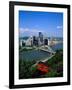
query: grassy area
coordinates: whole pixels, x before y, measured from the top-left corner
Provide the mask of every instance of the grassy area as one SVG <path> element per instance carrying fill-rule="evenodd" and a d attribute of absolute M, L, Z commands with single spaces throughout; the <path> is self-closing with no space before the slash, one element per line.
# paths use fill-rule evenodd
<path fill-rule="evenodd" d="M 35 61 L 29 61 L 23 60 L 19 60 L 19 79 L 30 78 L 39 78 L 44 77 L 42 78 L 47 77 L 62 77 L 63 75 L 63 51 L 61 50 L 57 50 L 55 56 L 53 57 L 49 60 L 45 62 L 46 65 L 50 67 L 49 72 L 45 74 L 43 74 L 39 71 L 38 71 L 36 66 L 34 67 L 31 66 L 37 62 Z M 31 69 L 31 67 L 32 67 L 32 68 Z"/>
<path fill-rule="evenodd" d="M 21 52 L 22 51 L 29 51 L 35 49 L 34 47 L 23 47 L 22 48 L 21 47 L 19 51 Z"/>

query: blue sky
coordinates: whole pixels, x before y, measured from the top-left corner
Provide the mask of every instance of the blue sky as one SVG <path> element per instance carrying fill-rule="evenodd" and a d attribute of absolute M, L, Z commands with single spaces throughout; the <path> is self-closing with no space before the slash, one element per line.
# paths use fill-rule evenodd
<path fill-rule="evenodd" d="M 44 12 L 30 11 L 19 11 L 19 33 L 20 37 L 29 36 L 34 36 L 34 35 L 38 36 L 38 32 L 41 32 L 45 35 L 43 36 L 50 37 L 63 37 L 63 13 L 60 13 L 56 12 L 58 13 L 54 12 Z"/>

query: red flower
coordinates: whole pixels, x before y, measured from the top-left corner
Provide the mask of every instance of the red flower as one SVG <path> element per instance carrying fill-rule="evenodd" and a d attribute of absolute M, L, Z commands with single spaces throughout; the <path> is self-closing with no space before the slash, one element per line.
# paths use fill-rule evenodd
<path fill-rule="evenodd" d="M 41 63 L 39 64 L 37 64 L 37 70 L 41 71 L 42 72 L 46 73 L 50 70 L 48 70 L 48 66 L 44 65 L 46 64 Z"/>

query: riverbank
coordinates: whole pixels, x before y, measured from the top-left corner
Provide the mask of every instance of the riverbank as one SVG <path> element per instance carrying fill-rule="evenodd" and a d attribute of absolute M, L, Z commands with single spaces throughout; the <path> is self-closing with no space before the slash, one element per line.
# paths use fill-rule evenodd
<path fill-rule="evenodd" d="M 19 49 L 19 52 L 25 51 L 29 51 L 35 49 L 34 47 L 21 47 L 23 48 Z"/>

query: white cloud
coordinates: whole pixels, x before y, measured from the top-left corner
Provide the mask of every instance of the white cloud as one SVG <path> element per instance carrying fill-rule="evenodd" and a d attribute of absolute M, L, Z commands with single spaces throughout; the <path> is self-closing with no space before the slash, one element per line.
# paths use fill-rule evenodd
<path fill-rule="evenodd" d="M 62 29 L 64 27 L 62 26 L 57 26 L 57 29 Z"/>
<path fill-rule="evenodd" d="M 25 28 L 20 28 L 19 32 L 20 30 L 20 33 L 28 32 L 30 30 L 27 28 L 23 29 Z"/>
<path fill-rule="evenodd" d="M 43 32 L 45 31 L 34 29 L 24 28 L 20 28 L 20 33 L 29 32 L 37 33 L 39 32 Z"/>
<path fill-rule="evenodd" d="M 19 29 L 20 36 L 29 35 L 34 36 L 32 35 L 36 35 L 37 37 L 38 33 L 39 32 L 43 32 L 44 34 L 44 31 L 42 30 L 34 29 L 24 28 L 20 28 L 20 31 Z"/>

